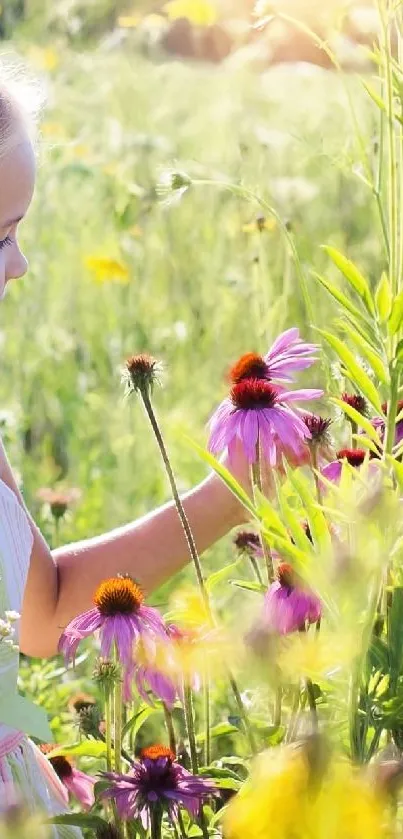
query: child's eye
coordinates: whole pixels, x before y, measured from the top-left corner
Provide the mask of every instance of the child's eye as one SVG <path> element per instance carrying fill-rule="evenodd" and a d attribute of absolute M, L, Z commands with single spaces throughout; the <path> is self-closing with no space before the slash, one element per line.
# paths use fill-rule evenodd
<path fill-rule="evenodd" d="M 8 234 L 4 239 L 0 241 L 0 251 L 4 248 L 12 244 L 13 240 L 12 239 Z"/>

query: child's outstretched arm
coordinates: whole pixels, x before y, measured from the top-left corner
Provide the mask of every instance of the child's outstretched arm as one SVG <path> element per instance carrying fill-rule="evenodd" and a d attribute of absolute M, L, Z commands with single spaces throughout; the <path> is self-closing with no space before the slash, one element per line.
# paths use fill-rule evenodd
<path fill-rule="evenodd" d="M 172 503 L 168 503 L 138 520 L 94 538 L 62 547 L 52 552 L 30 516 L 34 541 L 21 621 L 21 650 L 31 656 L 49 656 L 55 654 L 61 631 L 73 617 L 93 606 L 92 597 L 95 589 L 101 580 L 119 573 L 130 573 L 148 594 L 163 582 L 182 568 L 189 560 L 189 552 L 176 509 Z M 184 506 L 200 553 L 245 519 L 243 510 L 218 477 L 213 474 L 183 497 Z M 11 488 L 25 507 L 4 451 L 1 453 L 0 476 Z M 248 481 L 246 465 L 240 455 L 237 478 L 245 485 Z"/>

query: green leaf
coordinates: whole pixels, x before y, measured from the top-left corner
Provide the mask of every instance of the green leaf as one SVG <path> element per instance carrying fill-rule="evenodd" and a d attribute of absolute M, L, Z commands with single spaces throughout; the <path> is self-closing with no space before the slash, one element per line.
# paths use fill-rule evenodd
<path fill-rule="evenodd" d="M 347 369 L 356 385 L 372 405 L 378 414 L 382 416 L 382 407 L 379 395 L 375 386 L 371 380 L 361 367 L 357 363 L 353 354 L 339 338 L 323 330 L 319 329 L 317 331 L 324 337 L 335 351 Z"/>
<path fill-rule="evenodd" d="M 382 98 L 374 89 L 374 88 L 364 81 L 362 81 L 363 86 L 367 92 L 370 97 L 380 110 L 386 112 L 386 104 Z"/>
<path fill-rule="evenodd" d="M 395 359 L 396 363 L 400 365 L 403 364 L 403 339 L 401 340 L 400 340 L 396 349 Z"/>
<path fill-rule="evenodd" d="M 240 735 L 240 729 L 228 722 L 223 722 L 213 726 L 210 730 L 210 736 L 213 738 L 218 738 L 222 736 L 234 735 L 235 734 Z M 204 741 L 205 737 L 204 731 L 197 735 L 196 739 L 199 743 Z"/>
<path fill-rule="evenodd" d="M 231 584 L 242 589 L 251 591 L 259 593 L 265 593 L 267 587 L 258 582 L 242 580 L 231 580 Z"/>
<path fill-rule="evenodd" d="M 351 260 L 347 258 L 340 252 L 336 249 L 330 246 L 323 246 L 325 251 L 339 270 L 341 271 L 352 287 L 361 298 L 369 313 L 373 316 L 375 315 L 375 309 L 374 304 L 369 286 L 365 278 Z"/>
<path fill-rule="evenodd" d="M 228 768 L 219 767 L 214 765 L 204 766 L 199 768 L 198 774 L 199 774 L 205 777 L 210 777 L 216 779 L 221 779 L 230 778 L 237 781 L 242 781 L 239 775 L 232 770 Z"/>
<path fill-rule="evenodd" d="M 393 296 L 389 281 L 386 272 L 383 272 L 375 294 L 375 300 L 380 322 L 385 323 L 388 319 L 391 312 L 393 300 Z"/>
<path fill-rule="evenodd" d="M 287 476 L 290 483 L 298 494 L 305 509 L 308 522 L 314 544 L 318 546 L 321 552 L 329 550 L 331 543 L 329 528 L 325 517 L 321 509 L 312 492 L 311 484 L 300 470 L 293 470 L 287 467 Z"/>
<path fill-rule="evenodd" d="M 223 580 L 227 579 L 239 564 L 239 560 L 236 561 L 213 573 L 208 577 L 205 583 L 206 588 L 210 594 L 214 590 L 216 586 L 220 584 Z"/>
<path fill-rule="evenodd" d="M 378 380 L 387 386 L 389 385 L 389 375 L 381 357 L 357 331 L 345 321 L 342 325 L 342 329 L 347 333 L 369 363 L 374 373 Z"/>
<path fill-rule="evenodd" d="M 134 738 L 136 737 L 141 728 L 149 718 L 153 714 L 160 710 L 160 707 L 145 705 L 143 705 L 139 710 L 125 725 L 122 732 L 122 739 L 131 731 Z"/>
<path fill-rule="evenodd" d="M 329 400 L 342 410 L 357 426 L 365 431 L 370 439 L 374 442 L 377 447 L 382 448 L 382 443 L 376 430 L 368 419 L 361 414 L 352 407 L 342 400 L 334 397 Z"/>
<path fill-rule="evenodd" d="M 327 279 L 315 272 L 313 274 L 322 285 L 334 298 L 342 306 L 358 321 L 363 320 L 364 316 L 354 304 L 348 299 L 346 295 Z"/>
<path fill-rule="evenodd" d="M 403 325 L 403 292 L 400 292 L 395 299 L 392 306 L 392 309 L 388 323 L 388 330 L 390 335 L 394 335 Z"/>
<path fill-rule="evenodd" d="M 90 830 L 99 831 L 102 829 L 105 830 L 108 828 L 108 822 L 96 815 L 88 813 L 70 813 L 52 817 L 51 819 L 47 820 L 47 824 L 52 824 L 76 826 Z"/>
<path fill-rule="evenodd" d="M 242 487 L 236 480 L 229 470 L 211 454 L 187 435 L 183 435 L 184 439 L 193 449 L 219 476 L 230 490 L 254 517 L 258 518 L 256 511 L 252 502 L 248 495 Z"/>
<path fill-rule="evenodd" d="M 106 757 L 106 745 L 103 741 L 84 740 L 81 742 L 64 746 L 58 746 L 47 755 L 50 758 L 55 756 L 64 755 L 85 756 L 97 758 Z"/>

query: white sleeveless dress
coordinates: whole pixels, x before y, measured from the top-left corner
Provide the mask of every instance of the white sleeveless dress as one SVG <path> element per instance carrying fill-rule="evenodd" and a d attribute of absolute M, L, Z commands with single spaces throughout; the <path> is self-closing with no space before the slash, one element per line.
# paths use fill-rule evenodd
<path fill-rule="evenodd" d="M 12 729 L 0 722 L 0 816 L 9 805 L 19 801 L 32 813 L 42 810 L 50 816 L 66 812 L 67 797 L 66 790 L 57 777 L 50 763 L 33 743 L 21 732 Z M 24 590 L 26 583 L 33 541 L 33 537 L 27 517 L 14 492 L 0 479 L 0 618 L 4 618 L 5 611 L 12 610 L 21 613 Z M 0 684 L 17 684 L 19 657 L 18 652 L 0 642 Z M 52 839 L 80 839 L 82 832 L 71 826 L 54 826 L 51 833 Z"/>

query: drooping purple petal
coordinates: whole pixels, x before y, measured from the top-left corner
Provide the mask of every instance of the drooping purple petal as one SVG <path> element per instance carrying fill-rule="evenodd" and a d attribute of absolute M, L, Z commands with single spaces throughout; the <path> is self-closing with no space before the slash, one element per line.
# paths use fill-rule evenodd
<path fill-rule="evenodd" d="M 96 782 L 95 778 L 92 777 L 74 768 L 73 767 L 71 775 L 70 775 L 63 779 L 63 782 L 67 788 L 80 802 L 83 808 L 87 810 L 93 806 L 94 802 L 94 786 Z"/>
<path fill-rule="evenodd" d="M 337 460 L 329 463 L 321 470 L 321 474 L 330 481 L 338 483 L 341 477 L 342 469 L 342 462 Z"/>

